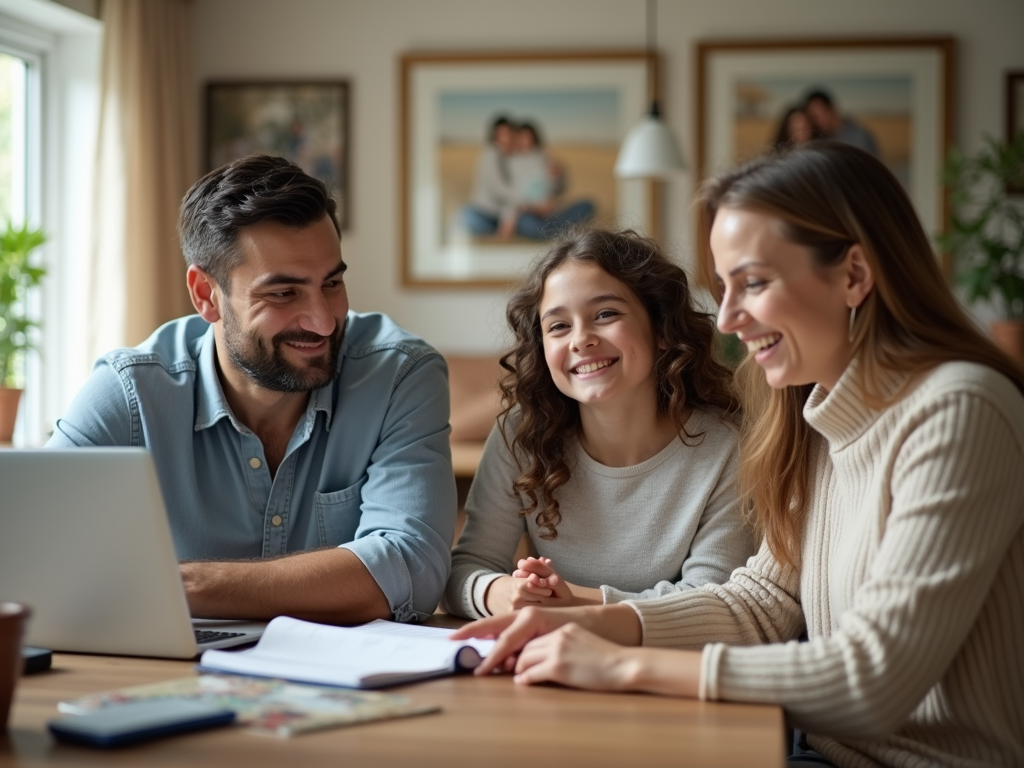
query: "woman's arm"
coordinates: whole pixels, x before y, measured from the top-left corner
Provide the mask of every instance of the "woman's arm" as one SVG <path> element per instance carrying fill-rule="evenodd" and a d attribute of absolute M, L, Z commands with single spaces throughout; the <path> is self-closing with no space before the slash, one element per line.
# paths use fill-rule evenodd
<path fill-rule="evenodd" d="M 842 612 L 833 614 L 834 630 L 825 625 L 807 642 L 759 647 L 709 646 L 702 657 L 707 698 L 781 704 L 799 727 L 840 738 L 875 739 L 891 734 L 915 712 L 970 708 L 995 696 L 1016 696 L 1004 682 L 1022 668 L 1016 660 L 1024 626 L 1020 612 L 1004 608 L 1020 598 L 1012 584 L 1024 582 L 1020 553 L 1024 551 L 1024 450 L 1024 404 L 1015 390 L 987 400 L 962 391 L 929 398 L 896 416 L 885 415 L 890 431 L 876 434 L 862 452 L 888 452 L 873 462 L 863 462 L 866 488 L 860 505 L 850 503 L 849 494 L 834 496 L 840 469 L 824 461 L 806 536 L 813 537 L 803 551 L 805 566 L 839 573 L 837 562 L 849 569 L 860 560 L 865 573 L 830 585 L 832 591 L 848 591 Z M 645 642 L 693 636 L 678 614 L 652 611 L 653 602 L 636 604 L 644 622 Z M 836 610 L 835 596 L 821 595 L 825 610 Z M 829 532 L 843 540 L 823 547 Z M 709 613 L 706 624 L 714 626 L 722 617 Z M 761 599 L 763 612 L 773 611 L 772 601 Z"/>

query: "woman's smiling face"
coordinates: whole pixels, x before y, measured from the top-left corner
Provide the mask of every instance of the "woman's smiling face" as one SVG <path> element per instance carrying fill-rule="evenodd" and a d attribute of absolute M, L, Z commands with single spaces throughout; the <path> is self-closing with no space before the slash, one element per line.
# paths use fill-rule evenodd
<path fill-rule="evenodd" d="M 718 321 L 719 331 L 737 335 L 764 370 L 768 384 L 774 388 L 819 383 L 831 390 L 850 362 L 853 349 L 848 337 L 849 319 L 847 265 L 849 254 L 836 266 L 820 267 L 814 263 L 811 249 L 784 239 L 781 220 L 753 211 L 724 207 L 716 213 L 710 239 L 716 274 L 723 292 Z"/>

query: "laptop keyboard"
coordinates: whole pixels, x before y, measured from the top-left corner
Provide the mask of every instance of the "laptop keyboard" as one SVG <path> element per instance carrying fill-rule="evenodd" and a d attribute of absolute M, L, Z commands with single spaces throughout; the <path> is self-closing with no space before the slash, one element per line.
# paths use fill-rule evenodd
<path fill-rule="evenodd" d="M 208 630 L 194 629 L 195 639 L 198 644 L 217 641 L 241 636 L 246 633 L 238 632 L 231 632 Z"/>

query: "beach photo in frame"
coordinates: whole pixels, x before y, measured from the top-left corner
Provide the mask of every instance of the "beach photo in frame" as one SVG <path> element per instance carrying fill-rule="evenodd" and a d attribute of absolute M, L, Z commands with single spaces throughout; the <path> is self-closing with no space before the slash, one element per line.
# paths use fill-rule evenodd
<path fill-rule="evenodd" d="M 554 234 L 582 221 L 610 227 L 631 227 L 653 235 L 657 209 L 656 186 L 644 180 L 619 180 L 612 174 L 619 147 L 629 128 L 647 111 L 657 63 L 641 51 L 583 53 L 410 54 L 401 58 L 401 158 L 402 282 L 410 287 L 504 287 L 518 280 Z"/>
<path fill-rule="evenodd" d="M 206 165 L 208 171 L 251 154 L 268 154 L 283 157 L 297 164 L 307 173 L 323 181 L 332 192 L 338 204 L 338 216 L 342 229 L 348 229 L 350 222 L 348 197 L 349 139 L 349 90 L 347 82 L 331 80 L 274 82 L 230 81 L 208 83 L 206 105 Z"/>
<path fill-rule="evenodd" d="M 942 169 L 951 139 L 954 40 L 944 38 L 702 41 L 697 47 L 697 104 L 698 169 L 703 176 L 732 166 L 772 148 L 780 137 L 780 128 L 789 109 L 802 106 L 807 95 L 817 90 L 827 94 L 839 115 L 876 148 L 876 154 L 904 184 L 928 232 L 935 235 L 945 229 L 946 205 L 942 187 Z"/>

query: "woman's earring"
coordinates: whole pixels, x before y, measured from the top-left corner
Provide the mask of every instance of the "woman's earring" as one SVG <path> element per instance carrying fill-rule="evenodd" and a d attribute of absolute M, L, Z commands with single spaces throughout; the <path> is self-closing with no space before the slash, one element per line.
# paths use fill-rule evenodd
<path fill-rule="evenodd" d="M 856 305 L 851 308 L 849 323 L 848 336 L 849 341 L 852 342 L 854 341 L 854 327 L 857 310 L 857 306 Z"/>

